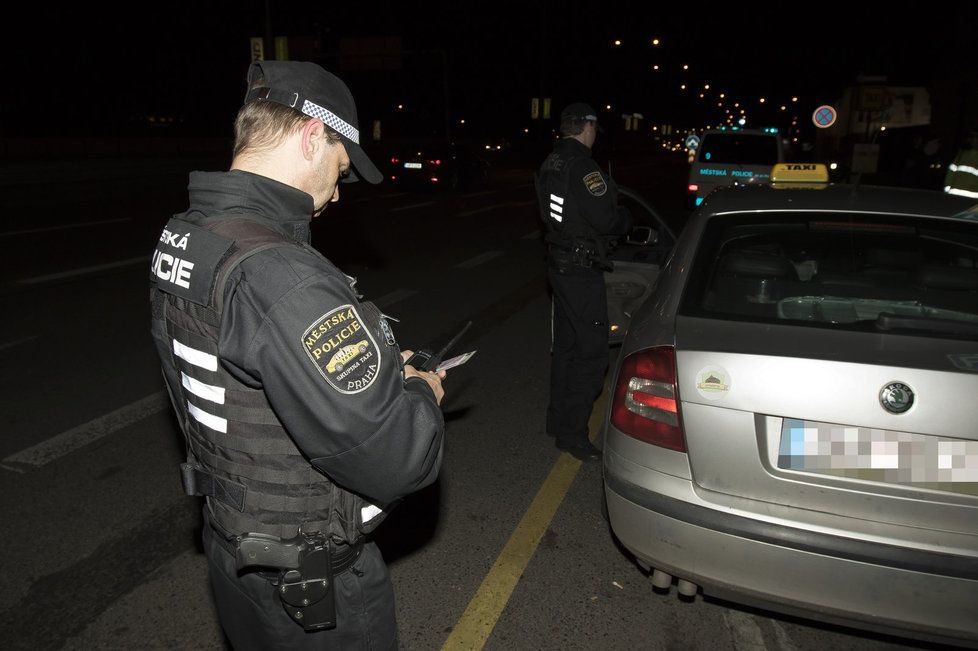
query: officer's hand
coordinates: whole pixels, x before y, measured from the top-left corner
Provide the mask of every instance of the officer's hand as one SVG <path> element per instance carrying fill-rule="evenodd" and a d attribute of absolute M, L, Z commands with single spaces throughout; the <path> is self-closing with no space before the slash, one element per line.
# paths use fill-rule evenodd
<path fill-rule="evenodd" d="M 422 378 L 428 383 L 432 390 L 436 399 L 436 402 L 439 406 L 444 396 L 444 390 L 442 386 L 442 381 L 447 375 L 446 371 L 441 371 L 437 373 L 425 371 L 420 371 L 409 365 L 404 365 L 404 370 L 405 378 L 414 376 Z M 406 361 L 414 353 L 410 350 L 401 351 L 402 361 Z"/>

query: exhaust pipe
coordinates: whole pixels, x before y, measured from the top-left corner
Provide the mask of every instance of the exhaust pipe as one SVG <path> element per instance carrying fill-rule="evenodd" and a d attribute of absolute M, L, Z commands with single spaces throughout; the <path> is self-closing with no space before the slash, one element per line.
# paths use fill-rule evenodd
<path fill-rule="evenodd" d="M 655 588 L 668 590 L 670 588 L 672 581 L 672 576 L 656 568 L 652 574 L 651 580 L 653 585 Z"/>
<path fill-rule="evenodd" d="M 673 576 L 659 569 L 654 569 L 651 575 L 651 581 L 654 588 L 667 591 L 671 588 Z M 698 585 L 690 581 L 683 579 L 679 579 L 677 587 L 680 597 L 694 598 L 699 589 Z"/>
<path fill-rule="evenodd" d="M 680 579 L 677 586 L 679 594 L 686 597 L 695 597 L 699 587 L 696 584 L 684 579 Z"/>

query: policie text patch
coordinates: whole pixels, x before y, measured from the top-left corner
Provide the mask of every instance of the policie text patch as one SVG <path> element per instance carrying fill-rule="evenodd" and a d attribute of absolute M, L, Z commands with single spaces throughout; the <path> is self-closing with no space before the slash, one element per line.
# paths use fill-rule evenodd
<path fill-rule="evenodd" d="M 338 391 L 345 394 L 359 393 L 369 387 L 377 377 L 380 364 L 379 350 L 368 325 L 364 323 L 354 306 L 349 304 L 337 308 L 318 318 L 302 335 L 302 344 L 309 358 L 329 384 Z"/>
<path fill-rule="evenodd" d="M 595 196 L 601 196 L 605 194 L 607 190 L 607 186 L 600 172 L 596 171 L 590 173 L 583 177 L 584 184 L 590 193 Z"/>

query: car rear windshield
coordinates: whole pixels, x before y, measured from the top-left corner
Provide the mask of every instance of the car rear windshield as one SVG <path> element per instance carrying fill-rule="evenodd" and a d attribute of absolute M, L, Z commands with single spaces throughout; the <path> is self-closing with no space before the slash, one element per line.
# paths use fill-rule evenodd
<path fill-rule="evenodd" d="M 681 308 L 682 314 L 855 330 L 909 332 L 925 336 L 978 338 L 978 223 L 951 220 L 848 213 L 769 213 L 716 216 L 708 222 L 690 273 Z"/>
<path fill-rule="evenodd" d="M 698 160 L 705 163 L 720 164 L 759 165 L 772 166 L 778 163 L 777 136 L 770 135 L 748 134 L 732 132 L 719 134 L 707 134 L 704 138 L 700 148 Z"/>

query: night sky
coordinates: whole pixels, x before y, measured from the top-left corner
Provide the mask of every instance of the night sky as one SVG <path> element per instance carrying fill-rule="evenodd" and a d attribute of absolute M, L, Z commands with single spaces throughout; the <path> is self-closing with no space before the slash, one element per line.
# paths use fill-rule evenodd
<path fill-rule="evenodd" d="M 681 10 L 650 2 L 359 2 L 198 2 L 43 5 L 43 14 L 8 23 L 14 64 L 7 69 L 0 125 L 2 135 L 112 135 L 153 133 L 226 136 L 242 96 L 249 57 L 249 37 L 266 34 L 266 4 L 273 34 L 319 43 L 320 62 L 346 79 L 358 100 L 361 119 L 381 118 L 405 131 L 441 128 L 447 96 L 449 126 L 456 135 L 510 135 L 529 123 L 530 97 L 551 96 L 555 114 L 569 101 L 586 100 L 614 120 L 622 113 L 640 112 L 650 123 L 710 121 L 709 101 L 691 94 L 709 83 L 713 92 L 755 103 L 757 121 L 768 119 L 762 111 L 799 95 L 799 114 L 835 99 L 860 74 L 885 75 L 893 85 L 924 85 L 975 67 L 976 3 L 930 3 L 929 10 L 887 14 L 875 6 L 850 8 L 839 2 L 790 10 L 787 4 L 752 3 L 736 10 L 686 2 Z M 400 35 L 404 53 L 398 71 L 343 72 L 335 55 L 343 37 Z M 161 127 L 149 117 L 173 119 Z M 756 105 L 760 96 L 769 98 L 766 107 Z M 651 46 L 653 36 L 662 39 L 660 47 Z"/>

